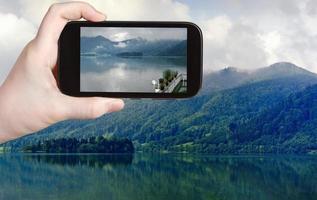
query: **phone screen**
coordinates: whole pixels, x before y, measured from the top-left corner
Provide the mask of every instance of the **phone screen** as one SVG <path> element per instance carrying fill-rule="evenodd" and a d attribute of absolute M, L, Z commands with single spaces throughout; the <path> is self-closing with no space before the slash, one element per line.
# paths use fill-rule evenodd
<path fill-rule="evenodd" d="M 172 28 L 168 27 L 164 28 L 124 27 L 80 27 L 80 92 L 119 92 L 152 93 L 187 93 L 187 28 Z"/>

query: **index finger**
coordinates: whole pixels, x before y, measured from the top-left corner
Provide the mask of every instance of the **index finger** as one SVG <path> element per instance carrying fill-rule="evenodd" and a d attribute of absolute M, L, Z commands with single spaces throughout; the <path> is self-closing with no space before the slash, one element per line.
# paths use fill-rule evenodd
<path fill-rule="evenodd" d="M 42 40 L 50 40 L 48 41 L 42 41 L 39 43 L 47 44 L 47 42 L 52 42 L 57 43 L 60 35 L 67 22 L 71 20 L 77 20 L 83 18 L 87 20 L 96 22 L 97 21 L 102 21 L 106 19 L 105 15 L 98 11 L 89 4 L 82 2 L 69 2 L 67 3 L 60 3 L 54 4 L 50 7 L 43 20 L 41 24 L 37 35 L 37 39 Z"/>

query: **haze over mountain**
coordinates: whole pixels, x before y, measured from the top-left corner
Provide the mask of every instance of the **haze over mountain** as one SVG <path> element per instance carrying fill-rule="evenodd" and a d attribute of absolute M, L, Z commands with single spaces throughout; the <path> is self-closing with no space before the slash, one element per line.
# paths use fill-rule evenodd
<path fill-rule="evenodd" d="M 144 39 L 140 37 L 135 38 L 121 41 L 112 41 L 102 36 L 97 36 L 95 37 L 81 37 L 81 54 L 93 53 L 99 55 L 116 55 L 120 53 L 127 52 L 136 52 L 141 53 L 146 56 L 187 56 L 187 40 L 157 40 L 151 41 Z"/>
<path fill-rule="evenodd" d="M 215 72 L 211 73 L 204 77 L 203 86 L 203 92 L 209 92 L 215 90 L 221 90 L 230 88 L 238 86 L 242 84 L 262 81 L 265 80 L 281 79 L 281 78 L 301 76 L 310 77 L 315 77 L 315 74 L 297 66 L 291 63 L 285 62 L 279 62 L 266 67 L 259 68 L 255 70 L 243 70 L 238 68 L 232 67 L 227 67 L 222 70 Z"/>
<path fill-rule="evenodd" d="M 292 64 L 283 62 L 252 71 L 244 71 L 231 67 L 206 75 L 203 82 L 203 87 L 200 93 L 194 98 L 182 100 L 166 100 L 162 101 L 146 100 L 135 101 L 127 100 L 125 109 L 121 112 L 103 116 L 97 120 L 83 121 L 68 121 L 57 124 L 38 133 L 9 143 L 15 150 L 26 144 L 49 138 L 64 137 L 72 137 L 85 138 L 97 135 L 113 135 L 119 137 L 127 137 L 132 139 L 137 149 L 147 151 L 156 151 L 161 150 L 218 153 L 314 153 L 317 149 L 317 116 L 316 112 L 317 108 L 317 75 Z"/>

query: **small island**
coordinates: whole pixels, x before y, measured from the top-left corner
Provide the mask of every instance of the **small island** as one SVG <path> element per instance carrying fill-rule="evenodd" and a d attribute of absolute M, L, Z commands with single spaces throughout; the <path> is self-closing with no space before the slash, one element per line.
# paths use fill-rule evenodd
<path fill-rule="evenodd" d="M 143 53 L 141 52 L 120 52 L 122 53 L 117 53 L 116 56 L 121 57 L 142 57 L 143 55 Z"/>
<path fill-rule="evenodd" d="M 108 138 L 101 136 L 91 137 L 87 139 L 67 138 L 63 138 L 39 141 L 35 144 L 25 146 L 22 148 L 22 152 L 27 153 L 134 153 L 134 147 L 132 141 L 128 139 Z"/>

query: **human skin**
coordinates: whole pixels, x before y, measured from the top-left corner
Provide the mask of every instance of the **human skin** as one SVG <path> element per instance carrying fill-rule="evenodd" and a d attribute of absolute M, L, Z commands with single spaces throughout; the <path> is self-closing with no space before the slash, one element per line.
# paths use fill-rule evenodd
<path fill-rule="evenodd" d="M 57 122 L 69 119 L 90 119 L 102 116 L 103 114 L 121 110 L 124 106 L 124 102 L 120 99 L 95 97 L 85 98 L 80 98 L 68 96 L 61 93 L 58 87 L 53 72 L 57 62 L 58 40 L 61 33 L 64 27 L 68 21 L 83 18 L 87 20 L 96 22 L 105 20 L 105 15 L 94 9 L 91 5 L 81 2 L 70 2 L 66 3 L 53 4 L 49 9 L 44 18 L 34 39 L 25 46 L 8 76 L 0 88 L 0 143 L 15 139 L 40 130 L 49 126 Z"/>

